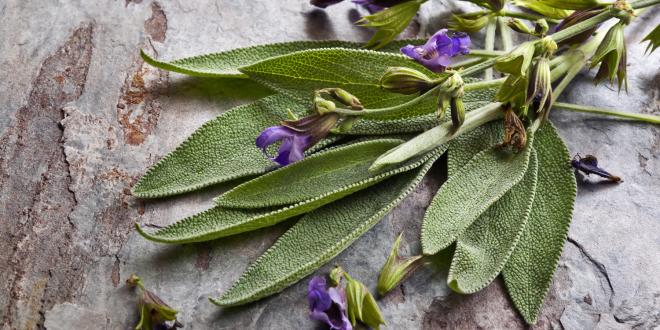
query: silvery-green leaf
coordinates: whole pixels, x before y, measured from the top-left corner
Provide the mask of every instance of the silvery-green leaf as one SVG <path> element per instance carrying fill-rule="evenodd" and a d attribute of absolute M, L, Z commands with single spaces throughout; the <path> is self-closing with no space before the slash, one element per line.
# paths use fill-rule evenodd
<path fill-rule="evenodd" d="M 433 163 L 442 152 L 441 150 L 434 153 L 425 165 L 413 171 L 406 172 L 341 200 L 318 209 L 306 215 L 275 242 L 273 246 L 254 262 L 229 290 L 217 299 L 211 299 L 216 304 L 222 306 L 231 306 L 244 304 L 279 292 L 313 272 L 317 268 L 329 261 L 350 245 L 374 225 L 416 187 Z"/>

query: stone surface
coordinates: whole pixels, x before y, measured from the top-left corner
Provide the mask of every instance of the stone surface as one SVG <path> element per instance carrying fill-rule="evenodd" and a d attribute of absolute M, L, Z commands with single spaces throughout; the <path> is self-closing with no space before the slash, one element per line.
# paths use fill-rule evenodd
<path fill-rule="evenodd" d="M 269 42 L 310 39 L 366 40 L 369 33 L 350 24 L 360 15 L 348 2 L 322 11 L 312 9 L 304 0 L 266 1 L 87 1 L 65 0 L 51 2 L 7 0 L 0 3 L 0 71 L 7 73 L 0 81 L 0 243 L 0 318 L 3 329 L 88 329 L 127 329 L 137 322 L 135 296 L 123 283 L 131 273 L 139 273 L 151 289 L 179 310 L 187 329 L 226 329 L 315 328 L 307 318 L 303 281 L 275 296 L 244 307 L 222 310 L 209 303 L 207 298 L 227 289 L 240 273 L 286 229 L 289 223 L 210 243 L 182 246 L 163 246 L 143 240 L 133 229 L 133 222 L 166 224 L 206 208 L 222 187 L 159 201 L 140 201 L 131 197 L 128 189 L 146 169 L 206 121 L 247 99 L 227 96 L 242 87 L 229 84 L 221 91 L 215 83 L 155 70 L 141 62 L 138 52 L 141 47 L 167 59 Z M 660 128 L 558 111 L 552 116 L 573 153 L 596 154 L 606 168 L 624 177 L 624 184 L 580 184 L 574 219 L 559 267 L 536 328 L 599 329 L 657 328 L 660 324 L 660 154 Z M 522 320 L 514 311 L 500 280 L 473 296 L 451 294 L 444 282 L 446 268 L 421 270 L 380 304 L 391 329 L 493 328 L 523 328 Z M 646 58 L 639 42 L 660 20 L 657 10 L 649 10 L 628 29 L 630 92 L 620 94 L 606 86 L 593 87 L 588 72 L 577 80 L 563 98 L 567 101 L 621 109 L 626 111 L 660 114 L 660 52 Z M 406 253 L 418 253 L 419 224 L 425 208 L 443 178 L 439 165 L 416 191 L 380 223 L 317 274 L 339 263 L 372 288 L 395 235 L 404 229 Z M 425 4 L 418 22 L 406 30 L 407 37 L 434 31 L 455 5 L 437 1 Z"/>

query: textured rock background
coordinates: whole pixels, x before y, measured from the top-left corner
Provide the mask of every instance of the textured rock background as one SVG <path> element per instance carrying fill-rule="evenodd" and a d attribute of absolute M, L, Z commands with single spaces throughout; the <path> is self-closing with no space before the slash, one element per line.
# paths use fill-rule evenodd
<path fill-rule="evenodd" d="M 348 3 L 317 12 L 303 0 L 269 1 L 80 1 L 29 1 L 7 0 L 0 2 L 0 72 L 6 73 L 0 81 L 0 248 L 0 319 L 3 329 L 127 329 L 137 321 L 134 294 L 122 285 L 131 272 L 141 274 L 147 285 L 180 310 L 186 329 L 293 329 L 314 327 L 306 316 L 305 283 L 298 284 L 280 294 L 242 308 L 220 310 L 206 300 L 229 287 L 242 271 L 286 229 L 287 224 L 211 243 L 186 246 L 162 246 L 144 240 L 133 231 L 133 222 L 165 224 L 204 209 L 223 187 L 160 201 L 141 201 L 130 197 L 129 188 L 143 172 L 203 123 L 235 105 L 247 102 L 241 90 L 250 87 L 235 80 L 228 83 L 190 78 L 155 70 L 141 62 L 138 52 L 141 47 L 167 59 L 269 42 L 311 39 L 365 40 L 370 34 L 350 25 L 360 14 Z M 574 219 L 555 280 L 537 327 L 574 329 L 653 328 L 660 324 L 660 128 L 557 111 L 553 117 L 573 153 L 595 153 L 612 172 L 622 174 L 626 182 L 619 185 L 580 185 Z M 523 328 L 499 280 L 478 294 L 466 297 L 450 293 L 444 283 L 445 270 L 425 269 L 380 303 L 392 329 L 487 328 Z M 660 21 L 659 10 L 645 12 L 628 31 L 631 93 L 622 95 L 605 86 L 593 88 L 587 73 L 565 94 L 566 101 L 618 108 L 626 111 L 660 114 L 660 52 L 645 58 L 639 41 Z M 418 253 L 419 223 L 426 205 L 442 179 L 438 166 L 418 189 L 385 219 L 335 260 L 372 287 L 396 233 L 405 229 L 407 252 Z M 406 32 L 408 37 L 434 30 L 448 6 L 438 1 L 426 4 L 417 22 Z"/>

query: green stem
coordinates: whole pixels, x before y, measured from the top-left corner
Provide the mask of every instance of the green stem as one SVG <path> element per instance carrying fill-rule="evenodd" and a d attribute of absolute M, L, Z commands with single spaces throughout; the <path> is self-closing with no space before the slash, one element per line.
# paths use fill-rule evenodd
<path fill-rule="evenodd" d="M 498 13 L 501 17 L 502 16 L 517 18 L 524 19 L 528 20 L 533 21 L 541 19 L 544 19 L 550 23 L 558 23 L 562 20 L 547 18 L 541 15 L 534 14 L 528 13 L 515 12 L 507 11 L 503 10 Z"/>
<path fill-rule="evenodd" d="M 469 54 L 468 56 L 489 57 L 497 57 L 506 54 L 506 52 L 504 51 L 489 50 L 475 49 L 471 49 Z"/>
<path fill-rule="evenodd" d="M 639 9 L 652 6 L 655 5 L 660 4 L 660 0 L 638 0 L 630 3 L 631 6 L 635 9 Z"/>
<path fill-rule="evenodd" d="M 649 123 L 656 124 L 660 124 L 660 116 L 641 114 L 621 112 L 607 109 L 589 106 L 580 105 L 568 103 L 556 102 L 553 106 L 558 109 L 566 110 L 576 112 L 589 113 L 609 116 L 628 119 Z"/>
<path fill-rule="evenodd" d="M 557 32 L 551 35 L 552 39 L 557 43 L 564 40 L 568 39 L 572 37 L 588 30 L 595 26 L 608 20 L 613 17 L 612 13 L 608 10 L 604 10 L 603 12 L 593 17 L 579 23 Z"/>
<path fill-rule="evenodd" d="M 485 51 L 493 51 L 495 44 L 496 22 L 496 18 L 490 17 L 486 27 L 485 46 Z M 485 80 L 491 80 L 493 77 L 493 69 L 489 67 L 485 70 L 484 77 Z"/>
<path fill-rule="evenodd" d="M 369 170 L 372 171 L 377 171 L 391 165 L 398 164 L 416 156 L 423 154 L 436 148 L 450 141 L 454 138 L 460 135 L 470 131 L 486 123 L 502 117 L 503 113 L 500 109 L 501 103 L 495 102 L 473 111 L 467 113 L 464 124 L 455 130 L 451 121 L 445 122 L 416 136 L 410 140 L 388 151 L 379 157 L 372 165 Z"/>
<path fill-rule="evenodd" d="M 507 52 L 511 50 L 513 47 L 513 43 L 512 38 L 511 31 L 507 24 L 506 23 L 504 18 L 502 17 L 498 17 L 497 20 L 498 24 L 498 28 L 500 32 L 501 41 L 502 45 L 502 49 Z"/>

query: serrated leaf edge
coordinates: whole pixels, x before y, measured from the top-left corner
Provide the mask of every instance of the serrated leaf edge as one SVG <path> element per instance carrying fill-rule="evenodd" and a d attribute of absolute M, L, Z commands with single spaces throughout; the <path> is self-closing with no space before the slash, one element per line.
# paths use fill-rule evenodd
<path fill-rule="evenodd" d="M 450 280 L 455 271 L 455 265 L 452 261 L 447 278 L 447 285 L 458 293 L 465 294 L 470 294 L 478 292 L 486 287 L 500 274 L 513 252 L 524 232 L 531 214 L 533 202 L 536 195 L 536 189 L 538 181 L 538 174 L 534 176 L 533 183 L 531 202 L 524 215 L 523 223 L 519 228 L 515 238 L 515 241 L 506 253 L 506 257 L 502 260 L 498 266 L 499 270 L 497 273 L 489 277 L 488 281 L 477 288 L 472 290 L 461 290 L 458 286 L 449 284 L 455 281 L 457 280 Z M 532 158 L 536 159 L 536 152 L 532 147 L 532 152 L 530 155 L 530 164 Z M 538 172 L 538 161 L 536 161 L 536 171 Z"/>
<path fill-rule="evenodd" d="M 243 295 L 232 299 L 208 298 L 214 304 L 223 307 L 235 306 L 251 302 L 284 290 L 287 287 L 281 288 L 275 288 L 281 283 L 285 283 L 296 277 L 306 276 L 314 271 L 318 267 L 334 257 L 344 250 L 341 248 L 350 245 L 369 229 L 372 227 L 393 208 L 397 205 L 414 190 L 437 159 L 446 151 L 446 147 L 442 147 L 431 152 L 424 157 L 426 163 L 422 168 L 420 173 L 408 187 L 397 198 L 371 217 L 370 220 L 364 223 L 353 231 L 354 235 L 348 236 L 327 250 L 328 252 L 319 257 L 315 261 L 307 263 L 301 270 L 292 273 L 280 281 L 262 290 L 253 293 L 249 295 Z M 246 275 L 251 269 L 263 259 L 267 257 L 270 251 L 277 248 L 278 243 L 291 232 L 287 231 L 265 252 L 253 262 L 225 293 L 230 292 Z M 249 298 L 259 296 L 253 299 Z"/>

